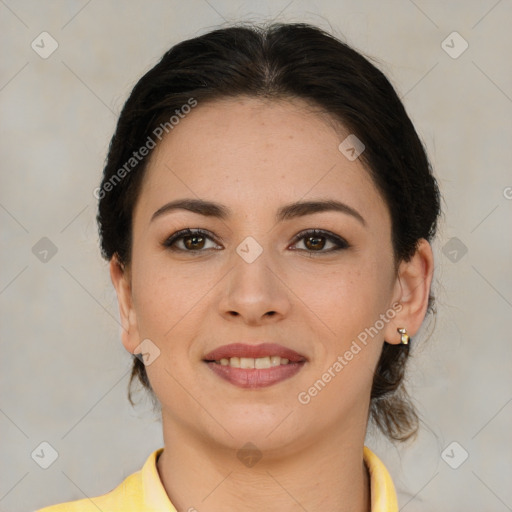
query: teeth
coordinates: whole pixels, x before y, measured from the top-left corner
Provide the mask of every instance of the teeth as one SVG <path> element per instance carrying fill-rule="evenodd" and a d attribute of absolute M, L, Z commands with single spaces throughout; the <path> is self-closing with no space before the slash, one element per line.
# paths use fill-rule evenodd
<path fill-rule="evenodd" d="M 271 366 L 278 366 L 281 364 L 281 360 L 280 356 L 272 356 L 270 359 Z"/>
<path fill-rule="evenodd" d="M 271 366 L 271 362 L 270 357 L 265 357 L 261 358 L 258 358 L 254 359 L 254 367 L 258 369 L 263 369 L 270 368 Z"/>
<path fill-rule="evenodd" d="M 256 358 L 243 358 L 233 357 L 229 359 L 227 358 L 223 358 L 215 362 L 223 366 L 230 366 L 235 368 L 250 369 L 264 369 L 289 364 L 289 360 L 285 358 L 281 358 L 280 356 L 266 356 L 268 357 Z"/>
<path fill-rule="evenodd" d="M 252 358 L 246 358 L 242 357 L 241 359 L 240 357 L 240 368 L 246 369 L 250 369 L 255 367 L 255 360 Z"/>

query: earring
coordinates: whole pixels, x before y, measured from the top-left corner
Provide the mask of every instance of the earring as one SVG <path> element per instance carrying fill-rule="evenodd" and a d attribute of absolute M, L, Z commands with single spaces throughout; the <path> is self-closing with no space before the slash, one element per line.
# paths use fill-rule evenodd
<path fill-rule="evenodd" d="M 401 327 L 402 328 L 397 328 L 398 333 L 401 335 L 400 342 L 401 340 L 401 344 L 406 345 L 408 345 L 410 338 L 408 334 L 407 335 L 407 331 L 405 328 Z"/>

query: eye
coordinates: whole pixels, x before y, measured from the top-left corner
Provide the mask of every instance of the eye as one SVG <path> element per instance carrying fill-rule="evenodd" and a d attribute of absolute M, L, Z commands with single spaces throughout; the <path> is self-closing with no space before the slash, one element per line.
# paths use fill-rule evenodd
<path fill-rule="evenodd" d="M 215 243 L 210 233 L 201 229 L 192 229 L 189 228 L 176 232 L 164 241 L 162 245 L 172 250 L 193 253 L 203 252 L 208 249 L 212 249 L 219 250 L 221 247 Z M 305 248 L 296 248 L 292 250 L 299 250 L 311 253 L 323 253 L 336 251 L 350 247 L 346 241 L 333 233 L 317 229 L 309 229 L 301 232 L 294 237 L 292 246 L 297 244 L 302 241 Z M 208 242 L 212 242 L 213 246 L 207 247 Z"/>
<path fill-rule="evenodd" d="M 188 228 L 177 232 L 172 235 L 163 242 L 164 246 L 172 250 L 190 252 L 203 252 L 204 249 L 219 249 L 218 245 L 214 244 L 214 247 L 206 247 L 208 241 L 213 242 L 211 235 L 208 232 L 201 229 L 192 229 Z"/>
<path fill-rule="evenodd" d="M 294 237 L 294 245 L 301 241 L 306 249 L 300 249 L 312 253 L 318 252 L 321 253 L 331 252 L 346 249 L 350 246 L 344 239 L 330 232 L 314 229 L 301 232 Z M 331 247 L 326 250 L 323 249 L 331 243 Z"/>

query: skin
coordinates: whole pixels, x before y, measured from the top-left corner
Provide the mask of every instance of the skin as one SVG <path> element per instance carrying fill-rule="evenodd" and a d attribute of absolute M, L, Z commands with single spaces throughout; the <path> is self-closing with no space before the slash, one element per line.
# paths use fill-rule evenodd
<path fill-rule="evenodd" d="M 151 383 L 161 404 L 165 449 L 157 464 L 164 487 L 179 512 L 193 507 L 201 511 L 342 511 L 361 512 L 370 510 L 369 478 L 362 459 L 373 373 L 384 342 L 399 344 L 398 327 L 406 327 L 411 337 L 418 331 L 425 316 L 433 268 L 432 249 L 426 240 L 421 240 L 415 256 L 394 270 L 389 209 L 359 159 L 350 162 L 337 148 L 348 133 L 300 100 L 270 101 L 241 97 L 198 105 L 153 151 L 134 211 L 132 260 L 125 268 L 113 257 L 109 268 L 117 292 L 123 329 L 122 342 L 132 354 L 144 339 L 150 339 L 161 353 L 146 369 Z M 213 348 L 243 340 L 247 343 L 276 342 L 305 355 L 307 362 L 296 376 L 263 389 L 242 389 L 217 377 L 202 359 Z M 366 328 L 371 326 L 398 302 L 402 310 L 306 405 L 299 403 L 297 393 L 308 390 Z M 276 210 L 287 203 L 329 198 L 349 205 L 363 217 L 365 224 L 345 212 L 325 211 L 276 222 Z M 155 211 L 170 201 L 185 198 L 218 201 L 233 211 L 232 217 L 219 219 L 184 210 L 170 211 L 151 220 Z M 186 228 L 201 228 L 211 233 L 199 250 L 186 252 L 185 240 L 176 242 L 181 251 L 172 251 L 162 243 L 173 233 Z M 308 245 L 308 238 L 292 239 L 304 229 L 323 229 L 348 241 L 350 248 L 329 252 L 336 245 L 325 238 Z M 254 262 L 246 263 L 235 250 L 248 235 L 254 238 L 264 251 Z M 254 467 L 246 467 L 237 457 L 237 451 L 250 441 L 263 455 Z"/>

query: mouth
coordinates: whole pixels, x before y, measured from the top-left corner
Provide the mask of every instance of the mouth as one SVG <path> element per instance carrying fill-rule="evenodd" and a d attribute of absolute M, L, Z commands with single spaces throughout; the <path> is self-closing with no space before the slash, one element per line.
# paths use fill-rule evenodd
<path fill-rule="evenodd" d="M 236 386 L 243 388 L 258 388 L 267 387 L 292 377 L 299 372 L 307 360 L 304 356 L 281 345 L 265 343 L 254 345 L 238 343 L 223 346 L 216 349 L 205 356 L 203 360 L 216 375 Z"/>

